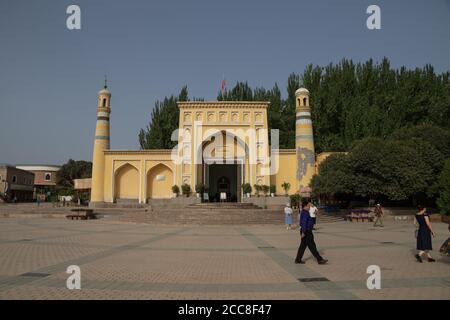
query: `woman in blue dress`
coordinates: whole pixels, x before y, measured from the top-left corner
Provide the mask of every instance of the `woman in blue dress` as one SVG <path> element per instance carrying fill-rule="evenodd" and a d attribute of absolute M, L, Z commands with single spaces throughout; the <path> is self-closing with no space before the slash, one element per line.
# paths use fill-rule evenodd
<path fill-rule="evenodd" d="M 284 207 L 285 216 L 285 220 L 286 228 L 287 230 L 291 230 L 291 226 L 293 222 L 292 219 L 293 210 L 292 209 L 290 203 L 287 203 L 285 209 Z"/>
<path fill-rule="evenodd" d="M 423 207 L 419 207 L 419 212 L 415 216 L 415 225 L 419 225 L 417 232 L 417 248 L 418 252 L 415 256 L 418 262 L 422 263 L 422 255 L 425 253 L 427 256 L 428 262 L 436 262 L 431 256 L 430 252 L 428 252 L 432 250 L 432 235 L 434 238 L 435 234 L 432 229 L 428 214 L 426 213 L 426 209 Z"/>

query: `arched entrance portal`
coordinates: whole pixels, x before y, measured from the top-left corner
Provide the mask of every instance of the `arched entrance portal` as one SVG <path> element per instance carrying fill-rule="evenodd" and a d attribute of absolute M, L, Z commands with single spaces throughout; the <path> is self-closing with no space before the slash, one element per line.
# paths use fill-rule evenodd
<path fill-rule="evenodd" d="M 115 174 L 115 184 L 114 182 L 115 190 L 114 194 L 116 200 L 139 200 L 139 173 L 137 169 L 133 166 L 127 163 L 118 169 Z"/>
<path fill-rule="evenodd" d="M 231 193 L 231 186 L 230 179 L 227 177 L 229 176 L 223 176 L 218 179 L 217 180 L 217 189 L 219 193 L 223 193 L 222 192 L 229 194 Z"/>
<path fill-rule="evenodd" d="M 248 149 L 246 144 L 240 138 L 225 130 L 217 132 L 206 139 L 202 145 L 201 155 L 202 163 L 197 166 L 197 181 L 202 181 L 203 184 L 209 188 L 208 194 L 210 202 L 217 202 L 221 201 L 220 196 L 222 192 L 226 193 L 228 202 L 240 202 L 242 197 L 242 191 L 241 186 L 244 182 L 245 172 L 245 165 L 248 161 Z"/>
<path fill-rule="evenodd" d="M 171 189 L 173 182 L 173 175 L 172 170 L 165 165 L 159 164 L 154 167 L 150 169 L 147 175 L 147 199 L 153 199 L 170 198 L 172 194 Z"/>

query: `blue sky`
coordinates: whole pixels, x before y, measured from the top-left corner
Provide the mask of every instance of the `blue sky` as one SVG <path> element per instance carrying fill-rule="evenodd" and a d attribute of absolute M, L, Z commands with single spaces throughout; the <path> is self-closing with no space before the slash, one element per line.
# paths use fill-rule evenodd
<path fill-rule="evenodd" d="M 347 0 L 337 1 L 200 0 L 128 1 L 42 0 L 38 1 L 0 0 L 0 162 L 13 163 L 65 163 L 69 158 L 91 160 L 96 117 L 96 94 L 102 88 L 104 73 L 108 74 L 110 89 L 112 93 L 111 146 L 115 149 L 138 149 L 138 130 L 147 124 L 155 101 L 167 95 L 178 93 L 182 85 L 187 85 L 191 96 L 215 100 L 224 74 L 229 88 L 238 81 L 248 81 L 250 85 L 270 87 L 277 81 L 284 94 L 288 75 L 293 72 L 300 73 L 308 63 L 323 65 L 346 58 L 361 62 L 371 57 L 378 61 L 384 56 L 389 58 L 393 66 L 421 67 L 430 62 L 438 72 L 450 70 L 450 0 L 416 1 L 399 0 L 383 1 Z M 72 3 L 81 7 L 82 30 L 70 31 L 66 28 L 66 9 Z M 380 5 L 382 29 L 373 31 L 366 29 L 366 8 L 371 4 Z"/>

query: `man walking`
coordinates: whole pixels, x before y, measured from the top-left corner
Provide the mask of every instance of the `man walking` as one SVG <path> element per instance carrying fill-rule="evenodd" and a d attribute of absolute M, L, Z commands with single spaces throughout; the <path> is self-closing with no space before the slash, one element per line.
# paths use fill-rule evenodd
<path fill-rule="evenodd" d="M 380 227 L 384 227 L 383 223 L 382 218 L 384 214 L 382 208 L 380 204 L 377 204 L 375 208 L 375 221 L 373 226 L 375 227 L 379 224 L 377 223 L 380 222 Z"/>
<path fill-rule="evenodd" d="M 298 249 L 297 256 L 294 263 L 301 264 L 305 263 L 302 259 L 307 246 L 313 255 L 317 260 L 319 264 L 326 264 L 328 261 L 321 256 L 317 250 L 316 245 L 314 240 L 313 231 L 314 224 L 313 220 L 310 215 L 309 210 L 311 205 L 310 201 L 302 200 L 302 209 L 300 215 L 300 227 L 301 241 L 300 245 Z"/>

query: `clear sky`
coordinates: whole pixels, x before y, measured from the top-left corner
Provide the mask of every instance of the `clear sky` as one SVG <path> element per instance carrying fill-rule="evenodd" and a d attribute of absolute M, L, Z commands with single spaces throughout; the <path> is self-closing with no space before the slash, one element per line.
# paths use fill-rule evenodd
<path fill-rule="evenodd" d="M 286 0 L 176 0 L 145 1 L 135 0 L 27 0 L 0 0 L 0 163 L 39 163 L 62 164 L 70 158 L 81 160 L 91 160 L 96 118 L 97 92 L 102 88 L 104 73 L 108 75 L 110 89 L 112 93 L 111 144 L 112 149 L 138 149 L 138 130 L 147 124 L 155 101 L 167 95 L 178 93 L 182 85 L 187 85 L 190 96 L 216 99 L 224 74 L 229 88 L 238 81 L 248 81 L 252 87 L 258 86 L 271 87 L 277 81 L 284 94 L 288 75 L 293 72 L 300 73 L 308 63 L 323 65 L 346 58 L 361 62 L 371 57 L 378 61 L 384 56 L 389 58 L 393 66 L 421 67 L 430 62 L 438 72 L 450 70 L 450 0 L 415 1 L 409 0 L 339 0 L 290 1 Z M 72 3 L 81 7 L 81 30 L 69 31 L 66 26 L 66 9 Z M 368 30 L 366 26 L 367 8 L 371 3 L 381 6 L 381 30 Z"/>

